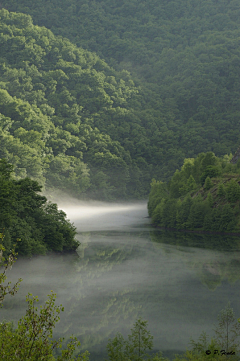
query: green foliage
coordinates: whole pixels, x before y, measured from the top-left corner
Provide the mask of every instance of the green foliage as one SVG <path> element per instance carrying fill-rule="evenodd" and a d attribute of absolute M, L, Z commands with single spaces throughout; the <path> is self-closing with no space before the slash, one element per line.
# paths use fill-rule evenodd
<path fill-rule="evenodd" d="M 207 202 L 210 208 L 212 208 L 214 204 L 213 198 L 211 193 L 210 191 L 207 195 Z"/>
<path fill-rule="evenodd" d="M 149 192 L 149 183 L 152 178 L 168 180 L 186 157 L 191 159 L 203 151 L 213 151 L 219 156 L 234 151 L 239 141 L 238 119 L 239 115 L 239 61 L 238 42 L 239 34 L 238 9 L 233 1 L 217 1 L 173 0 L 162 2 L 140 0 L 124 2 L 105 0 L 88 3 L 84 0 L 52 1 L 2 0 L 1 25 L 0 87 L 1 91 L 0 112 L 0 155 L 16 166 L 15 171 L 17 177 L 29 176 L 47 187 L 57 187 L 65 191 L 70 190 L 74 195 L 112 200 L 118 198 L 142 198 Z M 197 185 L 200 172 L 203 185 L 207 176 L 216 178 L 221 170 L 210 155 L 204 164 L 205 169 L 195 168 L 193 177 Z M 178 197 L 195 188 L 194 184 L 182 183 L 178 189 L 171 189 L 172 195 Z"/>
<path fill-rule="evenodd" d="M 2 0 L 2 6 L 11 11 L 23 12 L 32 16 L 34 23 L 52 30 L 55 35 L 59 35 L 69 39 L 78 46 L 98 54 L 101 59 L 91 53 L 84 66 L 94 59 L 96 71 L 107 75 L 109 83 L 98 91 L 95 81 L 87 82 L 89 78 L 84 77 L 85 83 L 81 85 L 81 95 L 84 107 L 97 111 L 101 105 L 120 104 L 120 108 L 124 103 L 135 109 L 126 116 L 136 120 L 129 125 L 122 110 L 106 114 L 103 122 L 101 116 L 95 119 L 100 130 L 105 130 L 115 140 L 120 140 L 122 145 L 132 153 L 146 153 L 146 159 L 158 159 L 158 178 L 169 177 L 180 165 L 184 158 L 194 157 L 202 151 L 211 150 L 219 156 L 234 151 L 239 140 L 238 120 L 239 116 L 239 71 L 238 66 L 240 54 L 238 50 L 239 26 L 239 9 L 234 0 L 225 0 L 219 1 L 173 0 L 158 2 L 154 0 L 124 1 L 101 0 L 89 3 L 84 0 L 74 0 L 68 1 L 56 0 L 52 1 Z M 56 45 L 49 55 L 51 40 L 46 33 L 34 45 L 28 44 L 28 53 L 30 61 L 43 60 L 41 54 L 45 52 L 48 60 L 47 65 L 63 57 L 64 62 L 75 63 L 79 58 L 71 45 L 64 47 L 62 52 Z M 128 89 L 114 91 L 118 80 L 110 70 L 106 71 L 106 65 L 102 59 L 115 68 L 122 70 L 121 78 L 124 82 L 130 71 L 136 84 L 140 84 L 139 97 L 133 97 L 126 102 L 125 95 Z M 11 25 L 15 22 L 18 28 L 25 28 L 29 31 L 35 29 L 29 16 L 24 15 L 13 18 L 8 18 L 6 23 Z M 19 53 L 23 42 L 19 40 L 14 43 Z M 37 95 L 40 99 L 46 89 L 39 87 Z M 24 90 L 30 88 L 31 82 L 27 79 L 24 83 Z M 56 87 L 57 77 L 51 81 L 51 88 Z M 11 39 L 11 32 L 5 32 L 3 37 Z M 13 87 L 19 87 L 20 81 L 14 79 Z M 135 141 L 133 134 L 138 132 L 139 142 Z M 89 106 L 84 96 L 84 91 L 89 98 Z M 75 123 L 72 121 L 68 127 L 74 128 Z M 139 124 L 146 125 L 140 130 Z M 11 60 L 16 60 L 13 53 Z M 106 86 L 111 92 L 106 93 Z M 96 95 L 95 101 L 90 97 Z M 103 82 L 102 77 L 97 83 Z M 4 45 L 4 49 L 11 45 Z M 127 134 L 132 130 L 131 136 Z"/>
<path fill-rule="evenodd" d="M 226 187 L 226 196 L 228 201 L 231 202 L 235 202 L 239 200 L 240 198 L 240 188 L 239 184 L 235 180 L 231 179 L 230 183 L 229 181 Z"/>
<path fill-rule="evenodd" d="M 107 345 L 108 357 L 108 361 L 126 361 L 130 360 L 135 361 L 147 360 L 158 361 L 168 361 L 159 354 L 156 354 L 150 357 L 147 351 L 150 351 L 153 347 L 153 337 L 147 329 L 147 321 L 143 321 L 140 317 L 134 325 L 130 335 L 128 335 L 128 340 L 124 340 L 123 336 L 119 333 L 112 339 L 110 339 Z"/>
<path fill-rule="evenodd" d="M 220 158 L 216 157 L 212 152 L 201 153 L 194 159 L 186 159 L 180 171 L 176 171 L 168 184 L 154 181 L 151 185 L 152 188 L 149 196 L 148 209 L 153 223 L 161 227 L 170 228 L 196 230 L 214 231 L 219 232 L 239 232 L 239 221 L 240 213 L 238 202 L 240 198 L 240 191 L 238 169 L 237 165 L 231 164 L 231 175 L 226 173 L 229 163 L 226 162 L 226 157 Z M 201 187 L 203 178 L 205 180 L 204 187 Z M 163 188 L 167 191 L 162 192 Z M 210 175 L 210 170 L 213 171 Z M 224 187 L 223 182 L 226 184 Z"/>
<path fill-rule="evenodd" d="M 129 357 L 133 360 L 141 360 L 147 356 L 147 355 L 146 351 L 152 349 L 153 345 L 153 337 L 147 329 L 147 321 L 143 321 L 141 318 L 136 321 L 131 333 L 128 337 L 128 343 L 126 347 L 126 351 L 128 356 Z"/>
<path fill-rule="evenodd" d="M 28 305 L 25 316 L 18 321 L 18 327 L 15 329 L 8 323 L 3 322 L 0 326 L 0 330 L 1 358 L 7 360 L 56 360 L 53 356 L 53 350 L 58 347 L 59 347 L 62 340 L 55 341 L 51 341 L 52 335 L 52 331 L 55 325 L 59 320 L 59 313 L 65 309 L 62 307 L 57 307 L 54 305 L 55 301 L 55 296 L 53 293 L 48 296 L 49 298 L 41 309 L 39 313 L 35 303 L 38 302 L 38 298 L 29 294 L 26 298 Z M 71 360 L 72 351 L 71 350 L 71 345 L 69 345 L 67 354 L 63 350 L 64 357 L 58 357 L 59 360 Z"/>
<path fill-rule="evenodd" d="M 166 184 L 162 182 L 157 181 L 157 183 L 155 179 L 153 179 L 151 185 L 151 190 L 149 199 L 148 204 L 148 211 L 150 216 L 152 216 L 153 212 L 157 205 L 159 201 L 161 201 L 162 198 L 167 196 L 168 194 L 168 192 Z"/>
<path fill-rule="evenodd" d="M 215 338 L 212 338 L 210 342 L 206 339 L 209 337 L 203 331 L 199 338 L 199 341 L 195 342 L 195 341 L 191 339 L 190 343 L 192 348 L 190 352 L 188 349 L 184 355 L 178 356 L 173 360 L 176 361 L 202 361 L 213 360 L 217 361 L 224 360 L 228 360 L 229 356 L 228 356 L 223 353 L 221 353 L 222 350 L 218 342 Z M 235 355 L 231 355 L 231 360 L 236 361 L 237 359 Z M 208 354 L 206 352 L 207 350 Z"/>
<path fill-rule="evenodd" d="M 219 183 L 218 187 L 218 191 L 217 195 L 221 198 L 225 196 L 226 192 L 224 185 L 221 183 Z"/>
<path fill-rule="evenodd" d="M 55 341 L 51 341 L 55 324 L 60 320 L 59 313 L 65 309 L 61 306 L 55 306 L 56 295 L 52 291 L 43 307 L 41 305 L 40 310 L 34 305 L 39 301 L 38 297 L 34 297 L 30 294 L 25 298 L 28 304 L 26 314 L 18 322 L 18 326 L 14 328 L 13 323 L 4 321 L 0 325 L 0 358 L 7 361 L 18 360 L 29 360 L 36 361 L 40 360 L 63 361 L 67 360 L 72 361 L 88 361 L 88 351 L 79 355 L 77 358 L 73 357 L 76 346 L 80 346 L 80 342 L 75 337 L 71 337 L 71 341 L 67 344 L 67 348 L 61 351 L 61 356 L 55 357 L 54 352 L 57 348 L 62 348 L 62 339 Z M 14 295 L 17 291 L 21 278 L 12 287 L 10 287 L 11 281 L 7 285 L 3 285 L 6 280 L 6 272 L 12 265 L 16 259 L 16 254 L 13 248 L 4 265 L 4 270 L 0 275 L 0 302 L 1 306 L 4 299 L 7 294 Z M 0 233 L 0 261 L 2 267 L 4 260 L 3 253 L 5 249 L 2 243 L 4 236 Z"/>
<path fill-rule="evenodd" d="M 239 344 L 240 330 L 240 324 L 235 320 L 235 316 L 233 310 L 230 306 L 229 302 L 225 309 L 222 310 L 218 317 L 218 326 L 216 326 L 215 331 L 216 336 L 218 341 L 221 348 L 226 350 L 226 352 L 233 351 L 240 351 L 238 348 Z"/>
<path fill-rule="evenodd" d="M 46 197 L 39 195 L 42 187 L 35 181 L 28 178 L 24 178 L 19 180 L 15 180 L 10 176 L 14 168 L 4 159 L 0 161 L 0 206 L 1 210 L 0 217 L 0 227 L 4 232 L 5 238 L 3 242 L 7 252 L 10 252 L 15 239 L 21 238 L 21 242 L 17 242 L 16 246 L 16 250 L 20 254 L 30 255 L 35 254 L 43 254 L 47 251 L 68 251 L 75 250 L 79 244 L 75 239 L 76 232 L 76 228 L 66 219 L 66 215 L 63 211 L 59 211 L 56 204 L 53 204 L 47 201 Z"/>
<path fill-rule="evenodd" d="M 10 254 L 7 255 L 5 259 L 4 255 L 6 250 L 4 246 L 3 247 L 4 236 L 1 232 L 0 234 L 0 266 L 3 267 L 3 272 L 0 273 L 0 307 L 2 307 L 3 301 L 6 295 L 11 294 L 9 295 L 14 295 L 17 291 L 20 283 L 22 280 L 21 278 L 15 283 L 13 287 L 11 287 L 11 282 L 8 282 L 7 285 L 4 285 L 4 281 L 5 282 L 7 278 L 6 274 L 9 269 L 11 269 L 13 264 L 16 260 L 17 253 L 15 251 L 16 244 L 13 245 L 13 249 L 10 250 Z M 18 239 L 16 240 L 19 242 L 22 240 Z"/>
<path fill-rule="evenodd" d="M 233 310 L 228 304 L 224 310 L 222 310 L 218 316 L 218 326 L 217 324 L 214 329 L 215 335 L 209 342 L 206 332 L 202 332 L 198 341 L 190 340 L 190 346 L 191 350 L 187 349 L 185 353 L 181 355 L 175 355 L 173 361 L 202 361 L 213 360 L 218 361 L 223 360 L 227 360 L 230 354 L 231 360 L 236 361 L 238 360 L 240 330 L 239 319 L 236 323 Z M 114 338 L 109 340 L 107 347 L 109 361 L 125 361 L 134 360 L 138 361 L 142 360 L 155 361 L 167 361 L 169 360 L 163 357 L 161 352 L 150 356 L 144 351 L 151 350 L 153 346 L 153 339 L 150 333 L 146 328 L 147 322 L 138 318 L 130 335 L 128 336 L 128 340 L 124 340 L 123 336 L 119 332 Z"/>
<path fill-rule="evenodd" d="M 15 166 L 15 177 L 19 179 L 27 176 L 35 180 L 48 189 L 58 188 L 75 196 L 109 200 L 129 198 L 129 197 L 140 198 L 147 195 L 151 178 L 160 172 L 163 159 L 159 165 L 159 154 L 155 153 L 156 147 L 150 140 L 153 133 L 159 134 L 158 115 L 149 115 L 142 107 L 142 95 L 134 84 L 129 73 L 116 71 L 100 59 L 97 55 L 76 47 L 65 38 L 55 37 L 51 31 L 33 25 L 30 17 L 23 14 L 10 13 L 2 8 L 0 12 L 1 25 L 0 88 L 0 157 L 5 158 Z"/>
<path fill-rule="evenodd" d="M 193 205 L 193 200 L 189 194 L 187 197 L 185 197 L 183 201 L 178 203 L 177 210 L 176 221 L 178 230 L 179 229 L 185 228 L 187 227 L 187 223 L 192 205 Z"/>
<path fill-rule="evenodd" d="M 56 295 L 52 292 L 48 297 L 48 299 L 43 307 L 41 307 L 39 311 L 35 304 L 38 300 L 38 297 L 34 297 L 30 294 L 25 298 L 28 304 L 25 316 L 18 321 L 18 325 L 15 330 L 10 323 L 3 322 L 0 326 L 0 342 L 1 346 L 0 355 L 1 359 L 7 360 L 47 360 L 52 361 L 56 360 L 60 361 L 67 360 L 76 360 L 87 361 L 89 353 L 85 352 L 76 358 L 72 357 L 76 346 L 80 346 L 80 342 L 77 341 L 77 339 L 72 337 L 72 340 L 67 345 L 67 349 L 61 351 L 62 356 L 54 357 L 54 350 L 62 347 L 62 339 L 55 341 L 51 341 L 53 329 L 60 318 L 59 316 L 60 312 L 65 310 L 62 306 L 55 306 Z"/>
<path fill-rule="evenodd" d="M 213 182 L 212 184 L 210 177 L 208 175 L 206 179 L 205 180 L 204 187 L 207 191 L 208 190 L 213 186 Z"/>
<path fill-rule="evenodd" d="M 192 229 L 201 229 L 203 225 L 205 216 L 206 216 L 209 207 L 208 203 L 202 200 L 200 196 L 199 198 L 195 199 L 190 209 L 189 215 L 187 223 L 187 228 Z"/>
<path fill-rule="evenodd" d="M 235 321 L 235 316 L 233 310 L 228 302 L 228 304 L 225 309 L 222 310 L 218 316 L 218 325 L 216 325 L 214 329 L 215 335 L 211 340 L 211 342 L 208 341 L 208 335 L 203 331 L 196 343 L 192 338 L 190 342 L 191 346 L 191 352 L 186 356 L 194 355 L 196 360 L 224 360 L 230 357 L 232 361 L 238 360 L 237 354 L 239 351 L 239 347 L 240 327 L 239 322 Z M 187 357 L 181 360 L 192 360 L 195 358 Z M 173 360 L 175 361 L 180 360 L 180 358 Z M 208 349 L 209 354 L 205 354 Z M 227 353 L 231 353 L 228 356 Z"/>

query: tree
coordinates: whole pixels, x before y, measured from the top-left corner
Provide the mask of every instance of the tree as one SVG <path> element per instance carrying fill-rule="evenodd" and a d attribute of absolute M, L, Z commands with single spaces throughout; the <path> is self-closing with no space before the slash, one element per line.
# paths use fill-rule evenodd
<path fill-rule="evenodd" d="M 218 188 L 217 195 L 222 198 L 223 197 L 224 197 L 226 193 L 225 188 L 223 184 L 224 183 L 220 183 L 218 186 Z"/>
<path fill-rule="evenodd" d="M 210 208 L 212 208 L 214 203 L 213 200 L 212 194 L 209 192 L 208 191 L 207 198 L 207 202 Z"/>
<path fill-rule="evenodd" d="M 67 349 L 61 351 L 61 355 L 56 358 L 54 356 L 54 350 L 62 347 L 62 340 L 61 338 L 56 341 L 51 341 L 53 329 L 60 318 L 59 313 L 65 309 L 61 306 L 55 306 L 56 295 L 52 291 L 43 307 L 38 310 L 34 303 L 38 302 L 38 297 L 33 297 L 30 293 L 26 298 L 28 305 L 25 316 L 18 321 L 18 325 L 16 329 L 13 328 L 11 323 L 4 323 L 0 324 L 0 359 L 8 361 L 12 361 L 16 360 L 21 361 L 29 360 L 34 361 L 44 360 L 55 361 L 53 360 L 62 361 L 69 360 L 88 361 L 88 351 L 79 355 L 76 359 L 72 357 L 76 346 L 80 346 L 80 342 L 75 338 L 71 336 L 71 340 L 67 345 Z"/>
<path fill-rule="evenodd" d="M 190 340 L 191 352 L 187 354 L 190 356 L 182 359 L 184 360 L 194 360 L 198 361 L 213 360 L 223 360 L 228 359 L 228 355 L 231 355 L 231 360 L 236 361 L 240 358 L 235 354 L 238 350 L 239 343 L 239 339 L 237 343 L 237 339 L 240 335 L 240 319 L 238 319 L 236 323 L 233 310 L 228 303 L 225 309 L 222 310 L 218 316 L 218 325 L 214 329 L 215 333 L 215 337 L 211 338 L 211 342 L 208 341 L 208 337 L 206 333 L 202 332 L 200 336 L 198 341 Z M 180 361 L 181 359 L 180 357 L 173 361 Z"/>
<path fill-rule="evenodd" d="M 152 214 L 157 205 L 161 202 L 161 199 L 166 197 L 168 195 L 166 183 L 161 182 L 154 179 L 152 179 L 151 185 L 151 189 L 149 197 L 148 206 L 148 211 L 150 216 L 152 216 Z"/>
<path fill-rule="evenodd" d="M 110 339 L 107 345 L 108 356 L 110 361 L 129 361 L 127 360 L 136 361 L 140 361 L 145 359 L 148 357 L 147 350 L 151 350 L 153 346 L 153 337 L 147 329 L 147 321 L 143 321 L 140 317 L 135 323 L 130 335 L 128 335 L 128 340 L 124 340 L 122 335 L 118 333 L 113 340 Z"/>
<path fill-rule="evenodd" d="M 56 341 L 52 341 L 53 328 L 60 318 L 59 313 L 65 309 L 61 306 L 55 306 L 56 295 L 52 291 L 48 298 L 43 307 L 41 307 L 39 311 L 35 304 L 38 300 L 38 297 L 33 297 L 30 293 L 26 298 L 28 304 L 26 314 L 18 322 L 18 326 L 14 328 L 12 322 L 4 322 L 0 323 L 0 359 L 6 361 L 23 361 L 27 360 L 34 361 L 67 361 L 89 361 L 89 355 L 88 351 L 80 354 L 77 358 L 73 356 L 76 346 L 80 346 L 80 342 L 75 337 L 71 337 L 71 341 L 67 344 L 67 348 L 61 351 L 61 355 L 56 358 L 53 351 L 58 348 L 62 348 L 62 340 L 61 338 Z M 15 295 L 21 280 L 20 278 L 11 289 L 10 282 L 5 286 L 3 285 L 6 280 L 6 272 L 12 265 L 16 259 L 16 255 L 14 248 L 9 255 L 6 264 L 4 264 L 4 270 L 0 275 L 0 302 L 1 306 L 6 294 Z M 0 243 L 0 261 L 4 263 L 3 253 L 5 249 Z M 4 236 L 0 234 L 1 244 Z"/>
<path fill-rule="evenodd" d="M 213 184 L 209 176 L 207 176 L 207 177 L 204 184 L 204 187 L 207 191 L 208 190 L 213 186 Z"/>
<path fill-rule="evenodd" d="M 213 337 L 209 343 L 207 333 L 203 331 L 200 336 L 198 341 L 194 341 L 192 338 L 189 343 L 191 346 L 191 350 L 186 352 L 182 357 L 178 357 L 173 361 L 181 361 L 179 360 L 186 361 L 209 361 L 213 360 L 215 361 L 226 360 L 226 356 L 221 354 L 220 351 L 220 347 L 216 340 Z"/>
<path fill-rule="evenodd" d="M 79 243 L 75 238 L 76 232 L 76 228 L 66 219 L 66 215 L 63 211 L 59 210 L 56 204 L 47 202 L 47 198 L 39 194 L 42 187 L 35 181 L 27 177 L 16 181 L 11 175 L 14 168 L 3 159 L 0 162 L 0 228 L 5 229 L 5 234 L 4 245 L 8 252 L 13 245 L 13 240 L 20 236 L 21 242 L 17 243 L 16 250 L 21 254 L 44 254 L 47 250 L 62 251 L 69 251 L 74 250 L 78 247 Z"/>
<path fill-rule="evenodd" d="M 0 159 L 0 205 L 1 209 L 0 216 L 0 225 L 1 229 L 8 227 L 12 224 L 13 219 L 16 214 L 13 209 L 13 205 L 15 204 L 16 198 L 16 191 L 13 184 L 10 180 L 11 173 L 13 170 L 13 166 L 6 161 L 6 159 Z"/>
<path fill-rule="evenodd" d="M 153 337 L 147 329 L 147 321 L 143 321 L 140 317 L 136 322 L 133 328 L 131 333 L 128 337 L 129 342 L 128 343 L 126 349 L 129 355 L 132 360 L 141 360 L 145 357 L 147 356 L 146 350 L 151 350 L 153 346 Z"/>
<path fill-rule="evenodd" d="M 163 206 L 162 211 L 161 225 L 164 227 L 169 228 L 174 228 L 176 225 L 177 206 L 177 201 L 174 199 L 167 199 Z"/>
<path fill-rule="evenodd" d="M 209 208 L 208 204 L 204 202 L 201 198 L 202 197 L 196 197 L 190 209 L 188 220 L 187 219 L 186 226 L 187 228 L 192 229 L 202 228 L 203 226 L 205 216 Z"/>
<path fill-rule="evenodd" d="M 237 220 L 235 214 L 234 215 L 234 210 L 229 204 L 225 204 L 221 209 L 221 218 L 219 230 L 222 231 L 234 231 L 237 224 Z"/>
<path fill-rule="evenodd" d="M 221 348 L 226 350 L 226 352 L 232 351 L 236 351 L 239 346 L 240 328 L 240 324 L 235 320 L 235 316 L 233 310 L 230 306 L 230 302 L 228 302 L 227 306 L 222 310 L 218 316 L 218 324 L 215 328 L 214 330 L 216 335 L 217 342 L 218 342 Z M 238 338 L 238 342 L 236 342 L 237 340 Z"/>
<path fill-rule="evenodd" d="M 193 203 L 193 200 L 190 195 L 187 195 L 184 199 L 179 206 L 179 207 L 176 219 L 177 223 L 177 227 L 178 229 L 182 229 L 186 228 L 186 223 L 188 219 L 191 207 Z"/>
<path fill-rule="evenodd" d="M 207 167 L 201 177 L 201 179 L 202 185 L 207 177 L 211 178 L 219 176 L 221 173 L 221 171 L 219 167 L 215 166 L 207 166 Z"/>
<path fill-rule="evenodd" d="M 113 339 L 108 341 L 107 348 L 109 361 L 123 361 L 127 360 L 126 352 L 125 350 L 126 346 L 126 342 L 123 337 L 120 333 L 117 333 L 117 334 Z"/>
<path fill-rule="evenodd" d="M 4 281 L 5 282 L 7 278 L 6 274 L 7 270 L 11 269 L 12 266 L 16 259 L 17 254 L 15 251 L 16 244 L 13 245 L 13 249 L 9 251 L 11 253 L 7 256 L 7 260 L 3 255 L 6 250 L 2 243 L 3 243 L 4 238 L 4 234 L 0 232 L 0 266 L 1 266 L 5 267 L 2 273 L 0 273 L 0 307 L 2 307 L 3 301 L 6 295 L 11 294 L 9 295 L 13 295 L 17 292 L 19 284 L 22 280 L 20 277 L 13 287 L 10 286 L 12 282 L 8 282 L 7 285 L 4 285 Z M 21 239 L 17 239 L 18 242 Z"/>
<path fill-rule="evenodd" d="M 228 201 L 231 202 L 235 202 L 240 199 L 240 187 L 238 183 L 235 180 L 231 179 L 230 183 L 229 181 L 226 187 L 226 196 Z"/>

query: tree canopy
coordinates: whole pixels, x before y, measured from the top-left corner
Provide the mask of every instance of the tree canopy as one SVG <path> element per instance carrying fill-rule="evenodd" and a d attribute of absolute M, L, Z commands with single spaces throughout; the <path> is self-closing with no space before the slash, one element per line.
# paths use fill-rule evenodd
<path fill-rule="evenodd" d="M 0 89 L 0 134 L 1 140 L 0 157 L 5 158 L 15 166 L 16 177 L 28 176 L 37 180 L 48 188 L 58 188 L 79 196 L 86 196 L 94 198 L 111 199 L 143 196 L 148 190 L 151 177 L 153 147 L 147 134 L 148 122 L 147 118 L 141 119 L 141 97 L 128 72 L 116 72 L 95 54 L 76 47 L 65 38 L 55 37 L 52 32 L 45 28 L 32 25 L 31 17 L 23 14 L 10 13 L 3 9 L 0 13 L 1 24 Z"/>
<path fill-rule="evenodd" d="M 0 58 L 1 122 L 1 145 L 0 156 L 6 158 L 16 166 L 16 177 L 29 176 L 39 180 L 48 187 L 56 187 L 82 197 L 111 200 L 118 198 L 140 198 L 147 195 L 152 177 L 167 180 L 182 163 L 185 158 L 196 157 L 199 152 L 213 151 L 218 157 L 234 151 L 239 141 L 239 129 L 238 125 L 239 105 L 238 69 L 239 9 L 234 0 L 209 1 L 177 0 L 159 2 L 142 0 L 137 2 L 133 0 L 120 2 L 75 0 L 67 1 L 56 0 L 51 2 L 19 0 L 3 0 L 1 13 L 1 54 Z M 11 13 L 5 9 L 22 12 Z"/>
<path fill-rule="evenodd" d="M 236 164 L 230 164 L 228 155 L 222 158 L 217 157 L 211 152 L 201 153 L 195 158 L 185 159 L 184 163 L 180 170 L 176 171 L 168 183 L 154 180 L 152 182 L 148 205 L 148 210 L 154 224 L 166 228 L 195 230 L 221 232 L 233 232 L 240 233 L 240 161 Z"/>
<path fill-rule="evenodd" d="M 11 173 L 14 169 L 4 158 L 0 162 L 0 230 L 4 237 L 3 243 L 7 253 L 9 253 L 17 239 L 19 240 L 16 245 L 16 250 L 19 254 L 31 256 L 33 254 L 44 254 L 48 251 L 70 251 L 74 250 L 78 247 L 79 243 L 75 238 L 76 232 L 76 228 L 66 218 L 66 214 L 62 211 L 58 209 L 56 203 L 47 202 L 47 198 L 39 194 L 42 187 L 35 181 L 27 177 L 22 179 L 16 180 L 12 178 Z"/>

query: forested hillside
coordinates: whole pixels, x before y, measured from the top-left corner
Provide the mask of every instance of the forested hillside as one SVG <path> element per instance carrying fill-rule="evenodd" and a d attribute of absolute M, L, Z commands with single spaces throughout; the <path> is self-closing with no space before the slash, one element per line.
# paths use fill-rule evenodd
<path fill-rule="evenodd" d="M 108 1 L 60 0 L 45 1 L 3 0 L 1 4 L 1 36 L 0 73 L 4 104 L 0 110 L 3 116 L 12 119 L 4 126 L 5 142 L 0 157 L 6 156 L 17 168 L 18 176 L 28 175 L 46 181 L 47 186 L 71 191 L 76 195 L 99 199 L 140 198 L 147 195 L 151 178 L 167 180 L 181 164 L 185 158 L 194 157 L 201 152 L 212 151 L 218 156 L 235 151 L 240 140 L 238 122 L 240 111 L 239 67 L 240 59 L 239 47 L 240 35 L 240 4 L 234 0 L 209 1 L 183 0 L 173 0 L 157 2 L 153 0 Z M 21 120 L 30 117 L 30 112 L 35 118 L 35 125 L 20 124 Z M 8 13 L 5 9 L 31 14 L 35 27 L 29 15 Z M 12 112 L 6 102 L 19 110 Z M 22 107 L 27 113 L 23 116 Z"/>
<path fill-rule="evenodd" d="M 1 207 L 0 218 L 0 239 L 4 246 L 7 254 L 9 254 L 16 244 L 16 250 L 19 254 L 30 256 L 33 254 L 44 254 L 48 251 L 73 251 L 79 246 L 79 242 L 75 239 L 76 229 L 66 218 L 66 214 L 58 209 L 56 204 L 47 202 L 47 198 L 39 194 L 41 187 L 37 182 L 27 178 L 16 180 L 12 178 L 13 166 L 2 159 L 0 162 L 0 203 Z"/>
<path fill-rule="evenodd" d="M 97 56 L 75 46 L 65 39 L 57 38 L 48 29 L 33 26 L 31 17 L 23 14 L 10 13 L 2 9 L 0 13 L 1 26 L 0 41 L 1 45 L 0 64 L 0 92 L 1 134 L 0 157 L 5 158 L 16 167 L 16 177 L 29 176 L 48 186 L 70 191 L 77 196 L 86 195 L 93 198 L 111 199 L 144 196 L 148 190 L 154 164 L 157 168 L 158 149 L 156 140 L 155 144 L 151 143 L 150 133 L 157 135 L 159 130 L 156 124 L 141 111 L 141 96 L 127 72 L 116 72 Z"/>
<path fill-rule="evenodd" d="M 221 158 L 215 156 L 212 152 L 198 154 L 198 158 L 192 159 L 185 159 L 184 163 L 180 171 L 176 171 L 168 183 L 160 182 L 153 179 L 148 205 L 148 210 L 154 224 L 161 227 L 179 229 L 220 232 L 233 232 L 240 233 L 240 160 L 235 164 L 231 164 L 228 156 Z"/>
<path fill-rule="evenodd" d="M 152 118 L 162 118 L 169 132 L 158 144 L 159 160 L 167 159 L 169 167 L 179 165 L 185 157 L 195 156 L 202 151 L 212 151 L 218 155 L 222 155 L 234 150 L 239 140 L 238 120 L 239 116 L 239 52 L 240 30 L 240 3 L 235 0 L 165 0 L 161 1 L 151 0 L 123 0 L 119 1 L 105 0 L 96 1 L 76 0 L 29 1 L 25 0 L 2 0 L 2 6 L 12 11 L 24 12 L 33 16 L 34 22 L 49 28 L 57 35 L 65 36 L 79 46 L 95 52 L 109 64 L 120 69 L 129 70 L 144 89 L 144 100 Z M 167 147 L 169 151 L 168 156 L 160 151 Z M 162 134 L 163 124 L 158 123 Z"/>

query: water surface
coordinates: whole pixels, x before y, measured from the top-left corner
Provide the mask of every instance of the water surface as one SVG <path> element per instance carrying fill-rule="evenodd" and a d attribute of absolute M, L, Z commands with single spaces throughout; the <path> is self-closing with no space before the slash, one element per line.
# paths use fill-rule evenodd
<path fill-rule="evenodd" d="M 39 256 L 30 259 L 20 258 L 9 273 L 9 279 L 13 281 L 19 277 L 23 278 L 18 294 L 13 297 L 8 297 L 1 312 L 3 318 L 16 320 L 23 315 L 26 308 L 25 295 L 29 292 L 38 296 L 42 304 L 52 289 L 57 293 L 57 304 L 63 304 L 65 310 L 56 329 L 56 336 L 76 335 L 81 341 L 83 350 L 87 349 L 91 352 L 90 360 L 104 360 L 107 341 L 119 331 L 126 337 L 139 315 L 148 321 L 148 327 L 154 337 L 154 351 L 163 351 L 163 355 L 171 357 L 176 353 L 184 351 L 189 345 L 190 338 L 197 340 L 203 330 L 213 337 L 212 327 L 217 321 L 217 315 L 230 301 L 237 317 L 240 317 L 239 289 L 240 259 L 240 242 L 237 238 L 165 232 L 151 228 L 147 212 L 146 202 L 140 202 L 120 204 L 109 204 L 97 202 L 87 203 L 77 202 L 71 205 L 65 203 L 59 204 L 78 229 L 78 238 L 82 244 L 75 254 Z"/>

